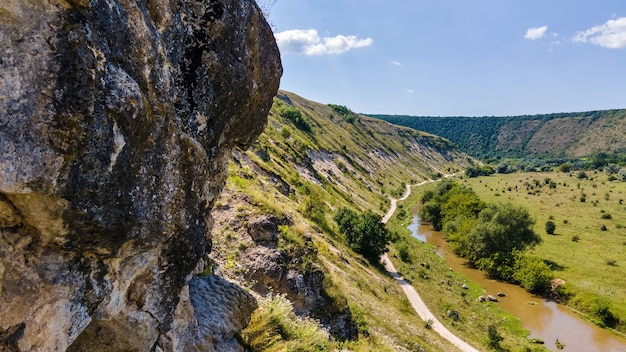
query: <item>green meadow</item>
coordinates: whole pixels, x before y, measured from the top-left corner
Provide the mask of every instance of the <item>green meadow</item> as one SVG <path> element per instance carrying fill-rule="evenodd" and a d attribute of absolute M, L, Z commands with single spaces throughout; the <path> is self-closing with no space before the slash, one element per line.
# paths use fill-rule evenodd
<path fill-rule="evenodd" d="M 469 186 L 486 202 L 511 202 L 526 207 L 536 221 L 535 232 L 541 235 L 543 242 L 534 248 L 533 253 L 544 259 L 552 268 L 556 278 L 564 280 L 558 291 L 563 301 L 597 324 L 615 328 L 622 333 L 626 332 L 626 182 L 616 180 L 610 181 L 606 173 L 599 171 L 574 171 L 569 173 L 558 172 L 536 172 L 501 174 L 473 178 L 463 177 L 461 182 Z M 555 225 L 554 234 L 547 234 L 545 224 L 550 221 Z"/>

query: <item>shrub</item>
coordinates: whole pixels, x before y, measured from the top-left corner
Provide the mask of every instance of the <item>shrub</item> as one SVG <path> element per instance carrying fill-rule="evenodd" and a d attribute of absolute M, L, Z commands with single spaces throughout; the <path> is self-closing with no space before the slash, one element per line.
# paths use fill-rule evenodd
<path fill-rule="evenodd" d="M 400 257 L 400 259 L 404 262 L 409 263 L 411 262 L 411 258 L 409 253 L 407 244 L 404 242 L 399 242 L 396 246 L 396 248 Z"/>
<path fill-rule="evenodd" d="M 333 109 L 333 110 L 341 115 L 345 121 L 349 123 L 353 123 L 355 121 L 356 117 L 354 113 L 348 108 L 346 106 L 333 104 L 329 104 L 327 105 Z"/>
<path fill-rule="evenodd" d="M 608 227 L 607 229 L 606 225 L 602 224 L 604 225 L 601 225 L 600 230 L 603 231 L 608 231 Z"/>
<path fill-rule="evenodd" d="M 381 216 L 369 210 L 359 215 L 346 207 L 342 207 L 337 210 L 333 218 L 346 238 L 349 245 L 353 250 L 372 262 L 378 262 L 380 255 L 385 253 L 390 240 L 390 234 L 382 220 Z"/>
<path fill-rule="evenodd" d="M 284 118 L 289 120 L 299 129 L 306 132 L 311 132 L 311 126 L 307 119 L 303 115 L 301 111 L 296 108 L 292 107 L 282 107 L 279 111 L 279 115 Z"/>
<path fill-rule="evenodd" d="M 555 223 L 551 220 L 549 220 L 545 223 L 545 227 L 546 233 L 551 235 L 554 234 L 556 227 Z"/>
<path fill-rule="evenodd" d="M 547 291 L 550 287 L 550 284 L 553 278 L 553 274 L 549 267 L 542 259 L 532 256 L 517 255 L 516 258 L 514 278 L 522 286 L 532 293 L 539 293 Z"/>
<path fill-rule="evenodd" d="M 566 173 L 570 172 L 572 165 L 570 162 L 566 162 L 562 164 L 558 168 L 560 172 Z"/>
<path fill-rule="evenodd" d="M 479 166 L 471 166 L 466 169 L 465 174 L 467 176 L 471 178 L 481 176 L 485 176 L 490 175 L 495 173 L 495 170 L 491 167 L 487 165 L 481 167 Z"/>
<path fill-rule="evenodd" d="M 575 242 L 579 242 L 580 240 L 580 236 L 578 235 L 573 235 L 571 238 L 572 241 Z"/>
<path fill-rule="evenodd" d="M 497 329 L 498 328 L 494 325 L 490 324 L 488 327 L 488 331 L 489 347 L 495 350 L 501 350 L 500 342 L 504 340 L 504 339 L 500 334 Z"/>
<path fill-rule="evenodd" d="M 281 134 L 283 138 L 288 139 L 290 136 L 291 138 L 291 130 L 289 128 L 285 127 L 283 127 L 281 131 Z"/>
<path fill-rule="evenodd" d="M 604 213 L 601 215 L 601 219 L 609 220 L 612 219 L 612 218 L 611 214 L 607 213 Z"/>
<path fill-rule="evenodd" d="M 252 351 L 322 351 L 334 349 L 327 332 L 315 321 L 309 318 L 296 316 L 289 300 L 283 296 L 277 295 L 259 301 L 259 308 L 253 312 L 249 325 L 239 334 L 246 346 Z"/>
<path fill-rule="evenodd" d="M 323 229 L 330 232 L 326 217 L 326 213 L 329 209 L 327 204 L 322 198 L 319 192 L 314 189 L 314 187 L 305 185 L 304 188 L 305 197 L 303 203 L 303 209 L 302 214 L 308 219 L 312 221 Z"/>

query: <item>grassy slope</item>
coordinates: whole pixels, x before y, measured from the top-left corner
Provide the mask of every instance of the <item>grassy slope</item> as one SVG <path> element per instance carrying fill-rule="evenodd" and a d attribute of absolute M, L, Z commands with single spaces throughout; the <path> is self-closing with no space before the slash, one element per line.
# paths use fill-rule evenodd
<path fill-rule="evenodd" d="M 577 173 L 517 173 L 469 179 L 462 181 L 469 185 L 487 202 L 508 201 L 520 204 L 529 210 L 536 220 L 535 231 L 542 235 L 543 243 L 533 251 L 540 257 L 555 262 L 559 269 L 554 274 L 563 279 L 581 293 L 578 299 L 578 308 L 583 309 L 598 296 L 608 299 L 611 303 L 611 310 L 622 319 L 621 331 L 626 333 L 626 183 L 617 181 L 609 182 L 606 174 L 587 172 L 590 179 L 577 179 Z M 556 225 L 555 235 L 546 235 L 545 224 L 551 217 Z M 544 182 L 548 177 L 558 185 L 551 190 Z M 610 214 L 612 219 L 602 219 L 602 214 Z M 584 193 L 586 195 L 584 203 L 579 200 Z M 542 187 L 535 186 L 535 180 L 539 181 Z M 580 241 L 573 241 L 573 236 L 578 236 Z M 606 226 L 607 231 L 600 230 L 602 225 Z"/>
<path fill-rule="evenodd" d="M 256 246 L 245 232 L 246 221 L 256 215 L 268 213 L 291 219 L 292 238 L 279 238 L 278 248 L 298 247 L 298 236 L 312 237 L 317 254 L 312 258 L 303 258 L 322 268 L 327 276 L 325 285 L 330 295 L 349 307 L 359 327 L 359 341 L 343 343 L 333 342 L 320 349 L 414 351 L 421 347 L 429 351 L 446 351 L 454 349 L 425 325 L 413 310 L 397 284 L 378 268 L 366 262 L 347 247 L 331 219 L 334 210 L 341 206 L 349 206 L 356 209 L 372 209 L 382 214 L 388 209 L 387 197 L 404 189 L 404 184 L 418 182 L 437 172 L 448 173 L 467 167 L 468 159 L 443 140 L 431 135 L 393 126 L 380 121 L 360 116 L 350 124 L 327 106 L 309 101 L 287 92 L 281 92 L 269 117 L 268 127 L 251 150 L 239 154 L 231 164 L 227 185 L 217 204 L 213 234 L 214 248 L 212 255 L 225 275 L 246 285 L 238 261 L 241 254 Z M 298 108 L 313 127 L 311 132 L 302 132 L 276 113 L 286 104 Z M 505 315 L 494 306 L 489 311 L 461 312 L 473 322 L 500 324 Z M 455 301 L 460 292 L 435 289 L 441 296 L 433 298 L 439 314 L 442 302 Z M 479 334 L 468 332 L 462 335 L 482 350 L 486 350 L 486 331 Z M 413 251 L 422 252 L 434 263 L 437 257 L 422 245 L 412 243 Z M 520 347 L 525 342 L 506 332 L 507 344 Z M 523 328 L 508 316 L 508 321 L 523 335 Z M 432 288 L 426 283 L 418 291 L 428 291 Z M 439 287 L 438 281 L 431 280 L 432 287 Z M 252 321 L 268 321 L 267 317 Z M 308 263 L 293 263 L 304 267 Z M 480 289 L 472 286 L 472 292 Z"/>

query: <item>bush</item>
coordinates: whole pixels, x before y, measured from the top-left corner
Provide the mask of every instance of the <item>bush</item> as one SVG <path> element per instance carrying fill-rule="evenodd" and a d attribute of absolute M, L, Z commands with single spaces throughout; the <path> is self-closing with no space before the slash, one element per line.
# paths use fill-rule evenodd
<path fill-rule="evenodd" d="M 371 262 L 376 263 L 381 255 L 386 252 L 390 239 L 390 235 L 384 223 L 381 222 L 382 217 L 369 210 L 360 215 L 345 207 L 338 209 L 333 218 L 339 227 L 340 231 L 344 234 L 349 245 L 354 251 L 362 255 Z"/>
<path fill-rule="evenodd" d="M 307 119 L 302 115 L 301 111 L 296 108 L 292 107 L 282 107 L 279 111 L 279 115 L 284 118 L 289 120 L 299 129 L 306 132 L 311 132 L 311 126 Z"/>
<path fill-rule="evenodd" d="M 487 165 L 481 167 L 479 166 L 471 166 L 467 168 L 465 172 L 466 176 L 470 177 L 471 178 L 481 176 L 487 176 L 495 173 L 495 170 L 491 167 Z"/>
<path fill-rule="evenodd" d="M 327 105 L 333 109 L 333 110 L 341 115 L 345 121 L 349 123 L 353 123 L 355 121 L 356 117 L 354 113 L 348 108 L 346 106 L 333 104 L 329 104 Z"/>
<path fill-rule="evenodd" d="M 572 164 L 570 162 L 566 162 L 562 164 L 558 167 L 559 171 L 563 173 L 567 173 L 570 172 L 571 168 L 572 168 Z"/>
<path fill-rule="evenodd" d="M 601 219 L 609 220 L 613 218 L 612 217 L 611 214 L 607 213 L 605 213 L 601 215 Z"/>
<path fill-rule="evenodd" d="M 489 325 L 488 328 L 489 348 L 496 350 L 501 350 L 500 342 L 504 340 L 504 339 L 500 334 L 497 329 L 498 328 L 494 325 Z"/>
<path fill-rule="evenodd" d="M 549 220 L 545 223 L 545 227 L 546 233 L 551 235 L 554 234 L 556 227 L 555 223 L 551 220 Z"/>
<path fill-rule="evenodd" d="M 535 257 L 518 255 L 516 258 L 514 278 L 522 286 L 532 293 L 537 293 L 546 292 L 550 287 L 551 282 L 553 278 L 553 274 L 549 267 L 542 259 Z"/>
<path fill-rule="evenodd" d="M 411 263 L 411 259 L 408 248 L 407 244 L 404 242 L 399 242 L 396 246 L 396 250 L 397 250 L 401 260 L 406 263 Z"/>

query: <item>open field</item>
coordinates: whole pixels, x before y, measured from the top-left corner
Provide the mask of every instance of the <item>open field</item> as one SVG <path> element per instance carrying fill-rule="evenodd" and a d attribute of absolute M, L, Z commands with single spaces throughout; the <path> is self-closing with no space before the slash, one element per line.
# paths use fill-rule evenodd
<path fill-rule="evenodd" d="M 608 176 L 602 172 L 586 171 L 587 178 L 581 178 L 578 171 L 568 173 L 553 172 L 500 174 L 476 178 L 464 178 L 460 181 L 473 188 L 482 199 L 488 202 L 511 202 L 522 205 L 527 208 L 536 220 L 535 231 L 542 236 L 543 242 L 534 249 L 534 253 L 551 263 L 556 277 L 566 281 L 567 290 L 576 294 L 568 303 L 578 309 L 591 313 L 601 305 L 608 303 L 611 312 L 618 317 L 621 322 L 617 328 L 622 332 L 626 331 L 626 182 L 608 181 Z M 548 220 L 555 222 L 556 230 L 554 235 L 547 235 L 545 225 Z"/>

